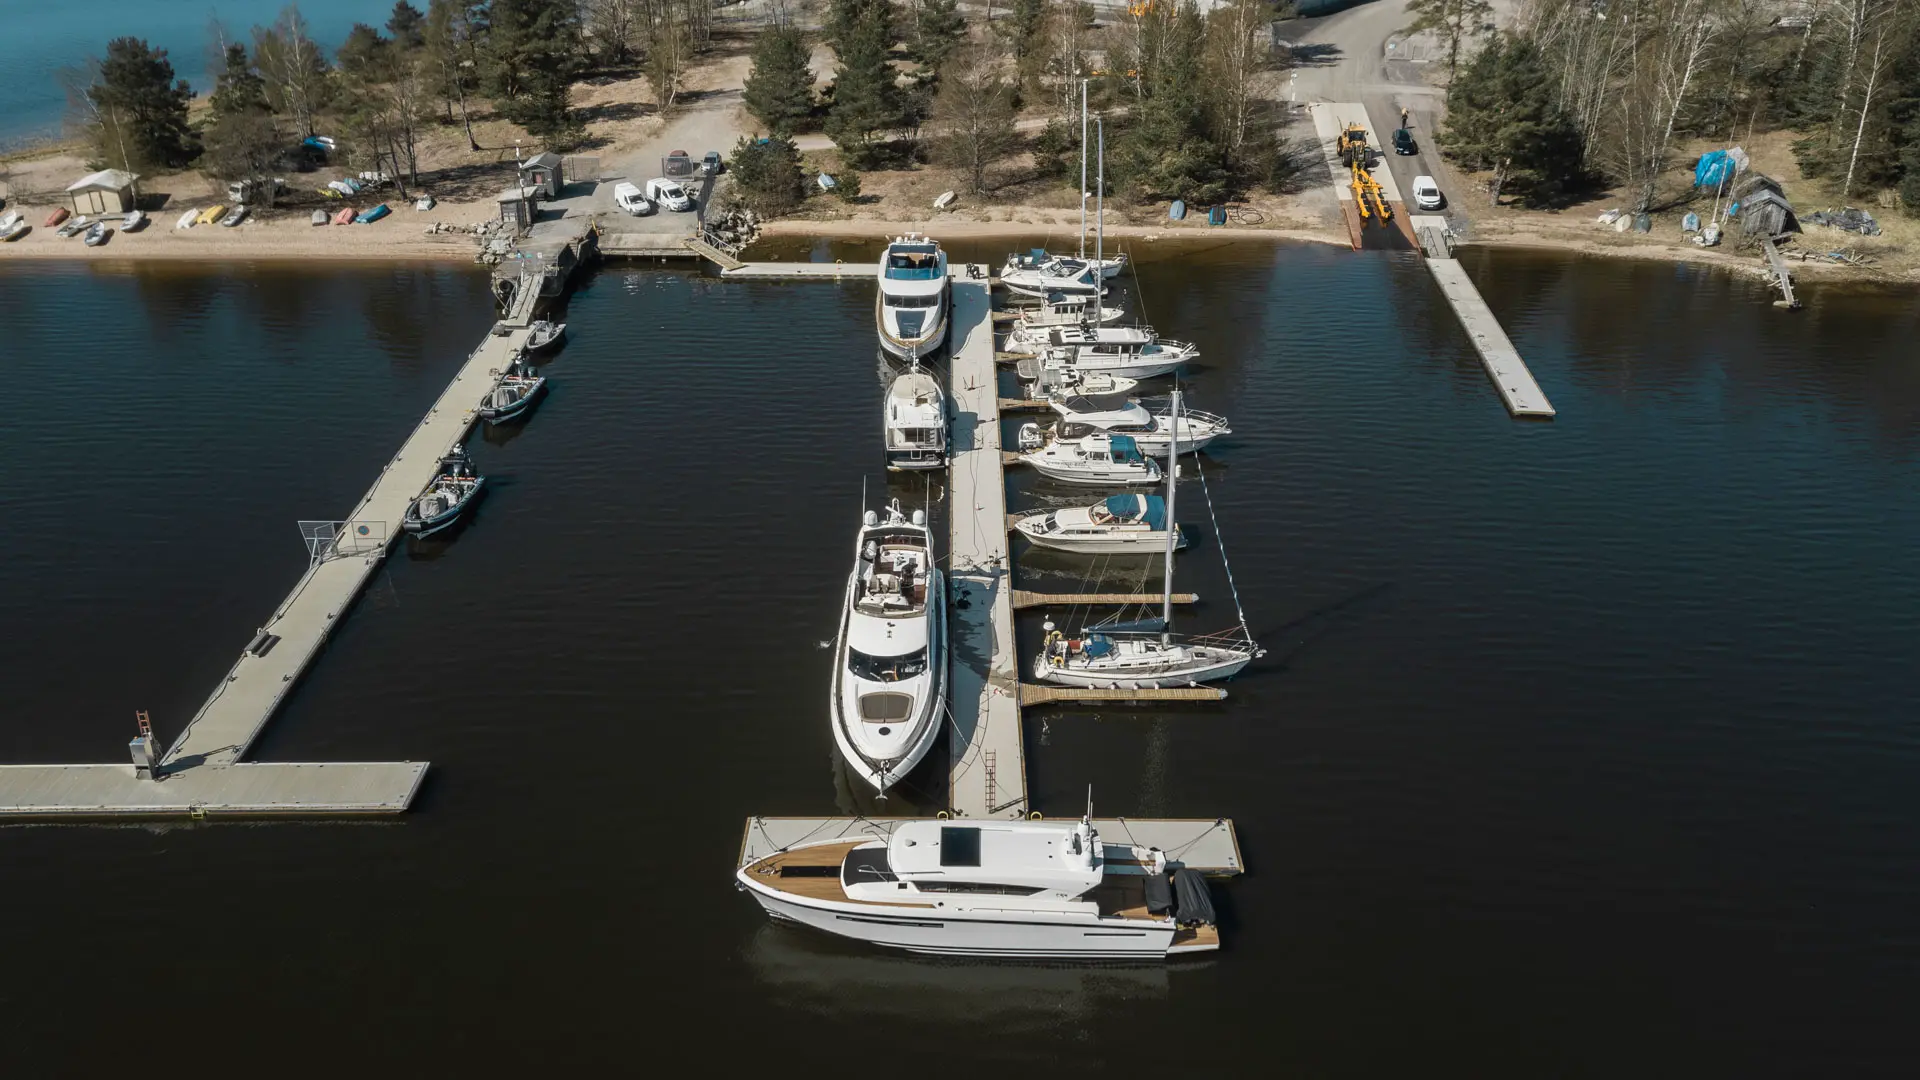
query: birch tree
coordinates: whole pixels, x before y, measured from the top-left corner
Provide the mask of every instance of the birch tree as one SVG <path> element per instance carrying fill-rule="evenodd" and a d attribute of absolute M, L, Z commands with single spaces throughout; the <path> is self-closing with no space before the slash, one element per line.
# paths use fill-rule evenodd
<path fill-rule="evenodd" d="M 268 99 L 277 112 L 291 118 L 302 137 L 315 135 L 314 119 L 327 100 L 329 66 L 322 51 L 312 38 L 305 20 L 297 6 L 289 4 L 272 26 L 253 28 L 255 66 L 265 81 Z"/>

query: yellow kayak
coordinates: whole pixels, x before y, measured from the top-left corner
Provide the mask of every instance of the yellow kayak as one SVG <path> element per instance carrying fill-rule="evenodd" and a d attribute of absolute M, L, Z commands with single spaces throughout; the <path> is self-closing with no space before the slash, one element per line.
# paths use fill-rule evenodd
<path fill-rule="evenodd" d="M 202 211 L 196 220 L 197 224 L 203 225 L 215 223 L 226 214 L 228 208 L 223 204 L 216 204 Z"/>

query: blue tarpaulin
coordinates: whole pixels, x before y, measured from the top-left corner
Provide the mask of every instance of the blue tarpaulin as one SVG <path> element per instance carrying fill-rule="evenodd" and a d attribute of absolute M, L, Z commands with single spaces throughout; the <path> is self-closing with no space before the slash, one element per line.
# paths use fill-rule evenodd
<path fill-rule="evenodd" d="M 1143 456 L 1140 451 L 1136 442 L 1131 436 L 1123 435 L 1112 435 L 1110 442 L 1110 448 L 1113 459 L 1117 461 L 1127 461 L 1142 460 Z"/>
<path fill-rule="evenodd" d="M 1164 527 L 1166 516 L 1164 500 L 1160 496 L 1125 494 L 1110 496 L 1105 500 L 1106 510 L 1118 519 L 1142 521 L 1156 531 Z"/>
<path fill-rule="evenodd" d="M 1738 162 L 1728 151 L 1716 150 L 1703 155 L 1696 166 L 1694 185 L 1698 187 L 1717 187 L 1732 179 L 1738 168 Z"/>

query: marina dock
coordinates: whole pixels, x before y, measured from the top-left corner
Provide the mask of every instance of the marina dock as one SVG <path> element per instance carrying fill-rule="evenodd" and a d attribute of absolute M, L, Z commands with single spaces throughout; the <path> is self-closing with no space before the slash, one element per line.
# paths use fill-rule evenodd
<path fill-rule="evenodd" d="M 1212 876 L 1234 876 L 1246 871 L 1231 819 L 1147 819 L 1115 818 L 1094 820 L 1093 824 L 1106 843 L 1129 843 L 1157 848 L 1167 853 L 1170 860 Z M 752 817 L 746 820 L 738 861 L 739 867 L 798 844 L 867 835 L 877 839 L 888 837 L 899 824 L 917 819 L 897 818 Z"/>
<path fill-rule="evenodd" d="M 734 267 L 723 268 L 718 275 L 724 280 L 835 280 L 845 278 L 871 279 L 875 277 L 875 266 L 866 263 L 784 262 L 746 262 Z"/>
<path fill-rule="evenodd" d="M 1006 523 L 991 294 L 983 273 L 977 280 L 956 266 L 952 290 L 950 396 L 953 421 L 949 466 L 950 528 L 949 567 L 952 732 L 949 805 L 957 816 L 1018 818 L 1027 812 L 1027 788 L 1019 697 L 1019 662 L 1012 618 L 1012 573 Z"/>
<path fill-rule="evenodd" d="M 1412 221 L 1425 255 L 1425 263 L 1473 343 L 1494 386 L 1512 416 L 1550 418 L 1557 414 L 1472 281 L 1454 257 L 1445 219 L 1437 216 L 1416 216 Z"/>

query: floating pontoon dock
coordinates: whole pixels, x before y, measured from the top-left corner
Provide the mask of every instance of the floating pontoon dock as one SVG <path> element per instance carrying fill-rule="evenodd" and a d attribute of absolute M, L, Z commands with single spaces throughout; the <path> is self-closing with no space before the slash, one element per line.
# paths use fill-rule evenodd
<path fill-rule="evenodd" d="M 1231 819 L 1115 819 L 1095 819 L 1093 823 L 1105 842 L 1145 845 L 1165 851 L 1170 860 L 1212 876 L 1233 876 L 1246 871 Z M 894 828 L 912 818 L 852 818 L 754 817 L 746 821 L 737 865 L 743 865 L 798 844 L 868 835 L 877 839 L 890 836 Z"/>

